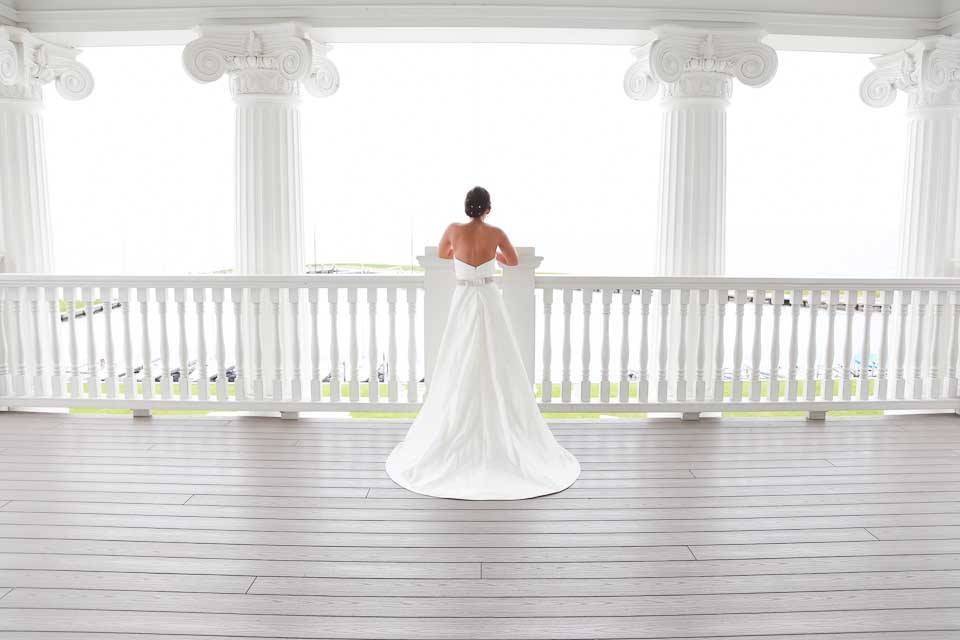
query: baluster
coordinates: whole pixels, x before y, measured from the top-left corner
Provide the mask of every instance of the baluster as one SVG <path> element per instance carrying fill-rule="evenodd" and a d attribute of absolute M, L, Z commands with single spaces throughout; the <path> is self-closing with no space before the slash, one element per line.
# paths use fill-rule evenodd
<path fill-rule="evenodd" d="M 246 381 L 247 373 L 244 360 L 245 356 L 243 325 L 243 295 L 244 289 L 240 287 L 231 287 L 231 302 L 233 307 L 235 339 L 235 366 L 234 391 L 236 400 L 245 400 L 247 395 L 246 390 Z"/>
<path fill-rule="evenodd" d="M 768 384 L 768 399 L 772 402 L 778 402 L 780 398 L 779 364 L 780 354 L 780 325 L 784 296 L 784 290 L 774 290 L 771 297 L 772 309 L 772 332 L 770 354 L 770 370 Z M 818 292 L 814 292 L 811 301 L 811 307 Z"/>
<path fill-rule="evenodd" d="M 225 401 L 227 397 L 226 357 L 223 321 L 223 312 L 224 290 L 221 286 L 214 286 L 211 290 L 214 307 L 215 324 L 216 377 L 216 395 L 218 401 Z"/>
<path fill-rule="evenodd" d="M 590 365 L 590 320 L 593 290 L 587 286 L 582 289 L 583 333 L 581 348 L 581 353 L 582 369 L 580 398 L 582 402 L 589 402 L 591 398 Z"/>
<path fill-rule="evenodd" d="M 960 291 L 953 291 L 951 294 L 953 298 L 951 328 L 951 336 L 949 353 L 947 383 L 947 396 L 951 398 L 958 396 L 957 363 L 958 357 L 958 330 L 960 330 Z M 885 365 L 886 351 L 885 353 L 886 339 L 884 334 L 884 341 L 881 353 L 881 372 Z M 881 373 L 881 387 L 885 388 L 885 374 Z M 886 332 L 886 316 L 885 312 L 883 332 Z M 880 395 L 881 399 L 885 397 Z M 886 303 L 884 309 L 886 310 Z"/>
<path fill-rule="evenodd" d="M 887 399 L 888 385 L 888 350 L 889 318 L 892 310 L 893 296 L 894 292 L 886 289 L 883 293 L 881 333 L 880 358 L 878 373 L 878 378 L 877 399 L 882 400 Z M 960 308 L 955 307 L 954 315 L 956 322 L 957 312 Z"/>
<path fill-rule="evenodd" d="M 307 289 L 310 313 L 311 357 L 311 372 L 310 397 L 312 401 L 317 402 L 322 400 L 322 384 L 320 374 L 320 366 L 319 361 L 320 357 L 318 324 L 319 322 L 319 289 L 316 287 L 311 287 Z"/>
<path fill-rule="evenodd" d="M 34 375 L 32 387 L 34 397 L 45 395 L 42 341 L 40 318 L 40 298 L 42 294 L 42 290 L 38 287 L 28 287 L 27 294 L 29 298 L 31 319 L 33 329 Z"/>
<path fill-rule="evenodd" d="M 551 319 L 553 295 L 553 290 L 546 287 L 543 291 L 543 336 L 542 369 L 541 398 L 543 402 L 548 403 L 552 402 L 552 391 L 551 366 L 552 350 Z"/>
<path fill-rule="evenodd" d="M 349 341 L 349 362 L 350 370 L 349 393 L 349 398 L 351 402 L 355 402 L 359 401 L 359 363 L 357 317 L 357 289 L 350 286 L 347 290 L 347 296 L 350 328 Z"/>
<path fill-rule="evenodd" d="M 573 294 L 573 289 L 563 289 L 563 299 L 564 329 L 562 351 L 562 367 L 561 400 L 565 403 L 570 402 L 572 393 L 571 368 L 571 318 Z"/>
<path fill-rule="evenodd" d="M 300 290 L 298 286 L 292 286 L 286 289 L 291 319 L 291 377 L 290 396 L 292 400 L 299 402 L 302 398 L 302 384 L 300 330 L 299 322 L 300 314 L 299 308 Z"/>
<path fill-rule="evenodd" d="M 732 374 L 732 389 L 731 400 L 739 403 L 742 399 L 742 383 L 741 379 L 742 373 L 743 349 L 743 328 L 744 308 L 747 293 L 746 290 L 735 290 L 735 335 L 733 355 L 734 360 Z"/>
<path fill-rule="evenodd" d="M 417 364 L 416 319 L 417 291 L 416 287 L 408 287 L 406 290 L 406 297 L 408 309 L 408 376 L 407 399 L 409 403 L 415 403 L 419 400 L 417 391 L 418 383 L 416 374 Z"/>
<path fill-rule="evenodd" d="M 25 347 L 23 335 L 22 306 L 22 289 L 18 287 L 11 287 L 7 289 L 8 297 L 12 303 L 12 321 L 11 331 L 14 347 L 13 351 L 14 357 L 14 373 L 13 380 L 14 394 L 18 396 L 26 396 L 26 380 Z"/>
<path fill-rule="evenodd" d="M 681 289 L 679 292 L 679 305 L 680 309 L 679 326 L 679 333 L 677 361 L 677 372 L 676 401 L 686 401 L 686 341 L 688 308 L 690 295 L 689 289 Z"/>
<path fill-rule="evenodd" d="M 823 388 L 823 399 L 826 401 L 832 401 L 834 393 L 834 384 L 833 371 L 835 355 L 835 334 L 836 314 L 839 303 L 839 290 L 828 291 L 827 314 L 828 322 L 825 361 L 824 383 Z"/>
<path fill-rule="evenodd" d="M 658 390 L 657 397 L 659 403 L 667 402 L 668 392 L 667 369 L 669 343 L 668 337 L 669 310 L 671 294 L 671 289 L 660 289 L 660 303 L 661 307 L 660 320 L 659 350 L 658 353 Z"/>
<path fill-rule="evenodd" d="M 397 402 L 399 382 L 396 369 L 397 363 L 396 311 L 397 291 L 396 287 L 391 287 L 386 290 L 388 309 L 388 360 L 387 364 L 388 370 L 388 386 L 387 386 L 389 402 Z"/>
<path fill-rule="evenodd" d="M 167 287 L 157 287 L 155 291 L 155 297 L 158 307 L 160 338 L 161 364 L 161 371 L 160 390 L 162 398 L 169 400 L 172 396 L 171 369 L 169 351 L 169 343 L 167 317 Z"/>
<path fill-rule="evenodd" d="M 941 386 L 938 358 L 940 350 L 940 334 L 941 328 L 945 294 L 939 290 L 930 292 L 933 308 L 933 314 L 931 324 L 931 343 L 929 369 L 930 384 L 929 395 L 930 399 L 938 399 L 941 394 L 940 386 Z"/>
<path fill-rule="evenodd" d="M 610 377 L 609 372 L 610 350 L 609 329 L 613 289 L 602 289 L 601 295 L 602 307 L 602 328 L 601 351 L 601 375 L 600 398 L 602 402 L 609 402 L 610 398 Z"/>
<path fill-rule="evenodd" d="M 87 392 L 89 397 L 94 398 L 99 397 L 99 372 L 94 327 L 94 295 L 92 287 L 83 287 L 82 293 L 85 304 L 85 320 L 87 343 L 87 357 L 88 365 Z"/>
<path fill-rule="evenodd" d="M 112 309 L 113 291 L 112 287 L 100 287 L 100 297 L 104 305 L 105 347 L 107 382 L 107 397 L 112 399 L 116 397 L 116 372 L 114 348 L 114 339 L 112 327 Z"/>
<path fill-rule="evenodd" d="M 262 401 L 264 397 L 263 358 L 262 333 L 262 320 L 261 313 L 263 290 L 257 287 L 252 287 L 249 294 L 253 309 L 253 336 L 252 334 L 253 364 L 254 373 L 253 380 L 253 393 L 255 401 Z"/>
<path fill-rule="evenodd" d="M 122 311 L 123 337 L 124 366 L 125 368 L 124 375 L 125 379 L 124 386 L 124 397 L 129 400 L 134 398 L 136 388 L 134 367 L 133 360 L 133 351 L 130 318 L 130 289 L 126 287 L 120 287 L 118 290 L 118 296 Z"/>
<path fill-rule="evenodd" d="M 8 353 L 7 346 L 10 341 L 8 333 L 7 311 L 8 307 L 7 302 L 7 293 L 6 288 L 0 287 L 0 396 L 5 397 L 12 394 L 12 382 L 10 379 L 10 365 L 8 359 Z"/>
<path fill-rule="evenodd" d="M 812 290 L 810 296 L 810 324 L 808 338 L 807 363 L 805 389 L 805 396 L 807 401 L 813 401 L 816 397 L 816 365 L 817 343 L 817 321 L 820 303 L 821 292 L 818 290 Z"/>
<path fill-rule="evenodd" d="M 369 362 L 368 395 L 369 402 L 379 402 L 379 390 L 378 349 L 376 327 L 376 315 L 378 296 L 378 289 L 375 287 L 368 287 L 366 293 L 368 308 L 368 358 Z"/>
<path fill-rule="evenodd" d="M 872 310 L 876 297 L 876 292 L 871 290 L 864 290 L 864 326 L 861 350 L 861 362 L 859 382 L 859 400 L 868 400 L 870 396 L 869 387 L 869 367 L 870 341 Z"/>
<path fill-rule="evenodd" d="M 143 399 L 152 399 L 153 395 L 153 381 L 149 324 L 149 304 L 148 289 L 143 286 L 137 289 L 137 295 L 139 306 L 141 325 L 141 335 L 142 377 L 143 381 L 141 393 Z"/>
<path fill-rule="evenodd" d="M 709 290 L 701 289 L 698 292 L 698 301 L 699 307 L 697 336 L 698 334 L 696 357 L 696 371 L 695 398 L 699 403 L 705 400 L 706 387 L 705 376 L 706 354 L 706 328 L 707 308 L 709 300 Z"/>
<path fill-rule="evenodd" d="M 751 385 L 750 400 L 755 402 L 760 400 L 761 394 L 760 366 L 761 362 L 763 308 L 765 301 L 765 290 L 759 287 L 754 290 L 753 304 L 755 319 L 754 318 L 752 353 L 751 368 Z"/>
<path fill-rule="evenodd" d="M 722 402 L 724 399 L 725 386 L 723 376 L 723 367 L 725 356 L 725 337 L 724 324 L 726 309 L 729 298 L 729 294 L 727 289 L 717 289 L 716 294 L 717 316 L 717 327 L 715 357 L 715 371 L 713 395 L 716 402 Z"/>
<path fill-rule="evenodd" d="M 802 288 L 797 287 L 792 291 L 791 304 L 791 332 L 788 357 L 787 394 L 787 399 L 794 402 L 797 398 L 797 375 L 799 351 L 799 318 L 803 302 L 803 295 Z"/>
<path fill-rule="evenodd" d="M 929 298 L 929 292 L 925 290 L 917 291 L 917 327 L 914 358 L 913 395 L 914 400 L 923 398 L 923 384 L 922 367 L 924 356 L 924 332 L 927 306 Z"/>
<path fill-rule="evenodd" d="M 69 393 L 72 398 L 76 398 L 80 397 L 80 386 L 78 346 L 75 315 L 76 317 L 76 289 L 72 286 L 63 286 L 63 293 L 66 304 L 68 317 L 68 329 Z"/>
<path fill-rule="evenodd" d="M 912 299 L 912 291 L 901 290 L 899 295 L 900 307 L 900 323 L 898 339 L 898 345 L 897 360 L 895 378 L 895 399 L 904 399 L 906 390 L 905 369 L 907 326 L 909 310 Z"/>
<path fill-rule="evenodd" d="M 205 402 L 209 397 L 209 376 L 207 360 L 207 354 L 205 330 L 205 295 L 206 291 L 205 287 L 194 287 L 193 294 L 197 319 L 197 358 L 198 380 L 198 399 Z"/>
<path fill-rule="evenodd" d="M 272 287 L 268 290 L 271 304 L 273 321 L 272 323 L 273 333 L 272 350 L 274 358 L 274 374 L 272 384 L 272 400 L 283 400 L 283 390 L 284 386 L 283 371 L 282 323 L 280 309 L 280 290 L 276 287 Z"/>
<path fill-rule="evenodd" d="M 653 293 L 653 289 L 642 289 L 640 293 L 641 303 L 641 338 L 639 372 L 638 387 L 638 402 L 645 403 L 649 401 L 649 321 L 650 307 Z"/>
<path fill-rule="evenodd" d="M 622 324 L 621 345 L 620 376 L 618 400 L 622 403 L 628 402 L 629 398 L 630 385 L 629 376 L 629 328 L 630 308 L 633 290 L 629 288 L 623 288 L 621 291 L 622 305 Z"/>
<path fill-rule="evenodd" d="M 857 299 L 857 290 L 847 290 L 845 317 L 846 328 L 843 346 L 842 395 L 843 400 L 849 400 L 852 392 L 851 385 L 852 353 L 852 342 L 853 320 Z"/>
<path fill-rule="evenodd" d="M 185 400 L 190 399 L 190 385 L 189 362 L 188 343 L 186 321 L 186 293 L 184 288 L 174 288 L 174 298 L 178 320 L 179 342 L 178 342 L 180 365 L 180 370 L 178 382 L 180 399 Z"/>
<path fill-rule="evenodd" d="M 61 316 L 59 305 L 58 286 L 47 286 L 45 290 L 45 296 L 48 307 L 50 325 L 51 369 L 51 396 L 58 397 L 63 395 L 60 343 L 60 330 Z M 2 333 L 0 333 L 0 344 L 3 340 Z M 4 395 L 4 390 L 0 389 L 0 395 Z M 0 373 L 0 381 L 5 376 Z"/>
<path fill-rule="evenodd" d="M 328 307 L 330 318 L 330 361 L 331 365 L 329 389 L 331 402 L 340 402 L 340 364 L 338 326 L 338 303 L 339 289 L 331 286 L 328 290 Z M 413 294 L 407 291 L 408 305 L 412 304 L 415 310 L 416 301 L 415 290 Z M 415 312 L 411 310 L 411 328 L 412 326 Z M 414 391 L 413 398 L 417 396 Z"/>

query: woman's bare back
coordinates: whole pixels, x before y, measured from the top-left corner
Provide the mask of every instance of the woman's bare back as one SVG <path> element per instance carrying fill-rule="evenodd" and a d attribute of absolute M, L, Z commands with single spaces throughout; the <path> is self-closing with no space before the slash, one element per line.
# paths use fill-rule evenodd
<path fill-rule="evenodd" d="M 507 266 L 516 266 L 519 261 L 516 251 L 504 232 L 499 228 L 477 219 L 466 223 L 454 223 L 448 226 L 441 239 L 438 249 L 439 256 L 443 258 L 456 258 L 470 265 L 477 266 L 494 259 Z"/>

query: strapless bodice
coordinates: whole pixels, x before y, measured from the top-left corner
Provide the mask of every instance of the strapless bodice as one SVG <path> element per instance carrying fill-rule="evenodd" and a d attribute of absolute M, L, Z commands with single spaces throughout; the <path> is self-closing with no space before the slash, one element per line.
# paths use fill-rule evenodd
<path fill-rule="evenodd" d="M 453 258 L 454 264 L 456 280 L 464 280 L 468 281 L 479 280 L 494 277 L 496 269 L 496 258 L 495 258 L 476 266 L 471 265 L 455 257 Z"/>

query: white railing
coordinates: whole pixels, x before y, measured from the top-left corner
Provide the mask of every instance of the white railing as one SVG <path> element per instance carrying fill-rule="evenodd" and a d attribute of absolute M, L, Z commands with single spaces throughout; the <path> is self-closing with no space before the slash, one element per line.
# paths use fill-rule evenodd
<path fill-rule="evenodd" d="M 411 410 L 419 405 L 418 340 L 423 325 L 417 314 L 424 278 L 420 275 L 225 276 L 137 277 L 29 275 L 1 274 L 0 285 L 0 404 L 15 406 L 89 406 L 146 410 L 154 408 L 265 410 L 275 411 L 344 410 L 373 405 L 384 411 Z M 402 358 L 397 345 L 404 335 L 408 348 Z M 379 335 L 387 335 L 385 354 L 381 359 Z M 361 357 L 361 339 L 365 339 L 367 350 Z"/>
<path fill-rule="evenodd" d="M 53 406 L 121 408 L 143 412 L 160 408 L 274 411 L 290 416 L 300 411 L 416 411 L 427 388 L 454 285 L 452 265 L 428 249 L 423 274 L 379 275 L 117 277 L 0 274 L 0 407 Z M 663 412 L 695 417 L 704 412 L 728 411 L 801 410 L 821 418 L 826 410 L 859 409 L 958 410 L 958 333 L 960 329 L 960 280 L 654 278 L 535 275 L 539 259 L 523 248 L 519 267 L 505 269 L 499 281 L 533 386 L 545 412 Z"/>
<path fill-rule="evenodd" d="M 541 302 L 541 401 L 553 411 L 590 411 L 602 405 L 606 411 L 673 411 L 694 417 L 703 412 L 802 410 L 820 418 L 826 410 L 899 409 L 959 409 L 957 368 L 960 309 L 960 279 L 813 279 L 661 278 L 538 276 L 535 280 Z M 574 378 L 572 319 L 580 315 L 580 379 Z M 596 298 L 600 301 L 600 357 L 593 353 Z M 615 339 L 619 345 L 618 372 L 610 374 L 611 343 Z M 560 343 L 560 377 L 555 375 L 554 355 Z M 556 311 L 562 314 L 561 335 L 556 336 Z"/>

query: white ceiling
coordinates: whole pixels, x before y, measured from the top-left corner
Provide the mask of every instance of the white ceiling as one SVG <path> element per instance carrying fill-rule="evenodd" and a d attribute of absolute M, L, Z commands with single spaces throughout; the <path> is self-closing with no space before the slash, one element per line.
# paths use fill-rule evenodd
<path fill-rule="evenodd" d="M 35 32 L 80 45 L 174 43 L 186 42 L 197 24 L 208 22 L 257 22 L 296 19 L 315 26 L 317 37 L 331 42 L 384 41 L 503 41 L 637 43 L 648 39 L 650 26 L 671 21 L 756 23 L 764 26 L 771 35 L 769 42 L 781 48 L 881 52 L 900 47 L 909 40 L 922 35 L 960 32 L 960 0 L 477 0 L 473 3 L 453 0 L 0 0 L 0 22 L 19 24 Z"/>

